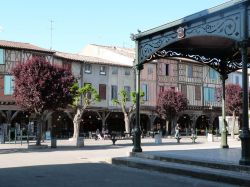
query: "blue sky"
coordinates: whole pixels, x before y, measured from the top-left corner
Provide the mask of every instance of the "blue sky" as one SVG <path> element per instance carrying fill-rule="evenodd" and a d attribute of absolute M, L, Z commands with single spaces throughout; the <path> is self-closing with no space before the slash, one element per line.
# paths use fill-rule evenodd
<path fill-rule="evenodd" d="M 31 43 L 48 49 L 50 48 L 51 24 L 50 20 L 53 20 L 52 42 L 52 48 L 59 51 L 77 53 L 87 44 L 114 45 L 124 47 L 134 47 L 134 43 L 130 39 L 130 33 L 136 33 L 138 29 L 144 31 L 184 17 L 202 10 L 210 8 L 228 1 L 228 0 L 152 0 L 145 1 L 141 0 L 52 0 L 6 0 L 1 2 L 0 21 L 0 40 L 7 40 Z"/>

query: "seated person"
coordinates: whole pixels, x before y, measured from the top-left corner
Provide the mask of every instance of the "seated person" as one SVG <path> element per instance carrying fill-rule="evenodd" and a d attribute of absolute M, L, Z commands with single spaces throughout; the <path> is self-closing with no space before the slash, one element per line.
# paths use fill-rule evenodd
<path fill-rule="evenodd" d="M 100 133 L 99 129 L 97 129 L 96 132 L 96 140 L 99 139 L 103 140 L 103 138 L 101 134 Z"/>

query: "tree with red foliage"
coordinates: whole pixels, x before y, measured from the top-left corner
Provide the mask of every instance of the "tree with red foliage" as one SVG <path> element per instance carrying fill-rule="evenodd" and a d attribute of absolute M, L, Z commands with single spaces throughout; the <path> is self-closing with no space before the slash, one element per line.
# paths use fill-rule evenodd
<path fill-rule="evenodd" d="M 12 72 L 14 77 L 14 82 L 15 86 L 13 95 L 15 99 L 17 105 L 21 107 L 22 109 L 36 114 L 37 119 L 39 119 L 38 126 L 38 132 L 36 145 L 40 145 L 42 132 L 41 131 L 44 121 L 44 116 L 46 111 L 51 111 L 55 110 L 59 108 L 65 108 L 69 104 L 73 102 L 74 93 L 72 93 L 71 87 L 74 83 L 75 79 L 71 72 L 63 68 L 52 65 L 43 58 L 35 57 L 23 64 L 19 64 L 13 68 Z"/>
<path fill-rule="evenodd" d="M 233 117 L 233 125 L 231 134 L 234 139 L 234 132 L 236 116 L 239 115 L 240 111 L 242 108 L 243 101 L 242 100 L 243 95 L 243 91 L 241 87 L 237 84 L 227 84 L 225 87 L 225 111 L 227 115 L 232 115 Z M 217 97 L 218 101 L 221 101 L 222 89 L 223 88 L 219 88 L 217 94 L 218 92 Z"/>
<path fill-rule="evenodd" d="M 156 109 L 158 113 L 162 118 L 166 119 L 166 125 L 168 128 L 169 135 L 171 132 L 171 123 L 174 118 L 180 112 L 186 109 L 188 104 L 188 101 L 181 92 L 176 91 L 172 89 L 167 89 L 159 94 L 159 99 L 158 97 L 157 105 Z"/>

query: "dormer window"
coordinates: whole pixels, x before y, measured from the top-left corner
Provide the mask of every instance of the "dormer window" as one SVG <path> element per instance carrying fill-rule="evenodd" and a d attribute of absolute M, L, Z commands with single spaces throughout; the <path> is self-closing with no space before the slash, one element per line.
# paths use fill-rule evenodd
<path fill-rule="evenodd" d="M 91 64 L 85 64 L 85 67 L 84 72 L 90 74 L 92 72 L 92 68 Z"/>
<path fill-rule="evenodd" d="M 106 66 L 101 66 L 100 69 L 100 75 L 106 75 Z"/>

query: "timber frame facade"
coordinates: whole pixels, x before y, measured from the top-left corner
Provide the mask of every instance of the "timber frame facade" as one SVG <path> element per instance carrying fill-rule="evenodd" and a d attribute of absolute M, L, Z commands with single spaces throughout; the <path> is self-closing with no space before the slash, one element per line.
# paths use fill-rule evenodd
<path fill-rule="evenodd" d="M 12 96 L 4 94 L 5 80 L 5 76 L 11 76 L 11 69 L 18 63 L 23 63 L 35 56 L 43 56 L 46 60 L 52 64 L 56 64 L 70 69 L 79 82 L 82 87 L 86 83 L 91 83 L 99 92 L 102 98 L 101 102 L 90 107 L 83 117 L 83 123 L 80 130 L 82 135 L 88 135 L 89 131 L 95 132 L 97 128 L 101 130 L 120 131 L 124 131 L 124 123 L 123 114 L 120 108 L 112 103 L 112 97 L 116 95 L 118 98 L 118 92 L 126 87 L 131 91 L 135 90 L 135 74 L 132 68 L 133 55 L 124 53 L 121 53 L 122 49 L 117 52 L 117 48 L 110 48 L 107 46 L 94 46 L 100 48 L 104 48 L 129 57 L 131 61 L 131 65 L 126 65 L 96 56 L 97 55 L 90 56 L 66 53 L 48 50 L 29 44 L 17 42 L 4 41 L 0 41 L 0 48 L 4 53 L 4 63 L 0 64 L 0 84 L 2 88 L 0 91 L 0 122 L 7 136 L 10 128 L 23 128 L 28 126 L 29 131 L 36 132 L 36 120 L 33 115 L 25 112 L 16 106 Z M 159 117 L 155 111 L 157 98 L 161 91 L 171 88 L 181 92 L 188 98 L 189 102 L 188 109 L 179 114 L 176 119 L 181 125 L 184 132 L 192 128 L 197 128 L 203 135 L 207 127 L 219 128 L 218 118 L 221 114 L 220 103 L 213 99 L 208 101 L 204 96 L 206 95 L 204 87 L 214 89 L 220 87 L 221 83 L 218 76 L 210 77 L 209 73 L 211 69 L 192 60 L 178 59 L 167 59 L 161 58 L 144 65 L 141 78 L 141 86 L 146 94 L 141 110 L 141 128 L 145 132 L 162 130 L 165 135 L 173 133 L 174 124 L 171 126 L 166 126 L 166 122 Z M 73 114 L 71 110 L 51 112 L 46 116 L 46 126 L 43 131 L 51 130 L 54 126 L 55 133 L 58 138 L 69 138 L 73 132 L 73 126 L 72 122 Z"/>

